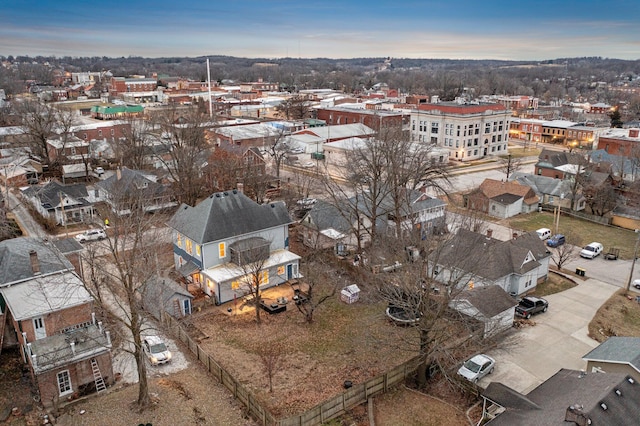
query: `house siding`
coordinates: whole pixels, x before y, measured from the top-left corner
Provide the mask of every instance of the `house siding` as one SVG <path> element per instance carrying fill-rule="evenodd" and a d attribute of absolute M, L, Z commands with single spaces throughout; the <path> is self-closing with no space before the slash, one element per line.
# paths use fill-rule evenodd
<path fill-rule="evenodd" d="M 624 374 L 629 375 L 635 379 L 636 381 L 640 381 L 640 373 L 628 364 L 618 363 L 611 363 L 607 362 L 595 361 L 587 360 L 587 372 L 594 372 L 594 367 L 597 372 L 599 368 L 603 373 L 620 373 Z"/>

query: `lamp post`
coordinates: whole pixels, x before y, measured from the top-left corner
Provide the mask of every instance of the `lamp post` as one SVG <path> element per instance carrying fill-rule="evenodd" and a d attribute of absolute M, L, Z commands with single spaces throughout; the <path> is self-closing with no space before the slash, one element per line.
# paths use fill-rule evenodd
<path fill-rule="evenodd" d="M 640 229 L 636 229 L 635 231 L 638 235 L 638 237 L 636 241 L 634 249 L 632 262 L 630 271 L 628 279 L 626 285 L 626 294 L 628 294 L 630 290 L 631 283 L 633 279 L 633 274 L 636 260 L 638 255 L 638 251 L 640 243 Z"/>

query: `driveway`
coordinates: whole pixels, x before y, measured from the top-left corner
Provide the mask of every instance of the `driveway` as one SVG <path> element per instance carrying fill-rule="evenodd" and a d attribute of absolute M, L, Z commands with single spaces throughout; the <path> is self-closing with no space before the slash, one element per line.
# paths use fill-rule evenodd
<path fill-rule="evenodd" d="M 545 297 L 549 302 L 549 310 L 533 317 L 534 325 L 513 330 L 500 349 L 487 352 L 497 360 L 494 373 L 481 380 L 480 386 L 485 387 L 492 381 L 500 382 L 522 393 L 526 394 L 563 368 L 582 370 L 587 366 L 582 357 L 599 344 L 588 336 L 588 325 L 597 310 L 619 287 L 594 279 L 588 279 L 571 289 Z"/>

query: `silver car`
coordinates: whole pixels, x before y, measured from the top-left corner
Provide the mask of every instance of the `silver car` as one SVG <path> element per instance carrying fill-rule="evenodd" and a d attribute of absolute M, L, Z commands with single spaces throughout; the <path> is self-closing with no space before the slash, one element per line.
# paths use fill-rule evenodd
<path fill-rule="evenodd" d="M 156 365 L 163 364 L 171 361 L 172 356 L 170 352 L 164 342 L 157 336 L 146 336 L 143 341 L 143 348 L 151 364 L 155 366 Z"/>
<path fill-rule="evenodd" d="M 87 230 L 80 234 L 75 236 L 75 238 L 78 242 L 83 243 L 90 241 L 102 240 L 107 238 L 105 231 L 101 229 L 91 229 Z"/>
<path fill-rule="evenodd" d="M 487 355 L 483 354 L 478 354 L 463 363 L 457 373 L 469 381 L 476 383 L 485 376 L 493 372 L 495 364 L 495 360 Z"/>

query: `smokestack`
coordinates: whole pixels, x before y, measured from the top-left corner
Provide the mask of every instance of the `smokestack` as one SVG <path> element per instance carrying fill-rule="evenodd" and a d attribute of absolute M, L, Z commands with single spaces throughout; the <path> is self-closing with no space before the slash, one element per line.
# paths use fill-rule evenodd
<path fill-rule="evenodd" d="M 118 167 L 116 171 L 116 176 L 117 180 L 121 180 L 122 176 L 120 167 Z"/>
<path fill-rule="evenodd" d="M 30 262 L 33 274 L 38 276 L 41 272 L 38 258 L 37 253 L 35 250 L 31 250 L 29 253 L 30 258 Z"/>

